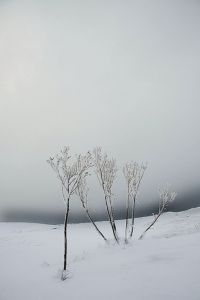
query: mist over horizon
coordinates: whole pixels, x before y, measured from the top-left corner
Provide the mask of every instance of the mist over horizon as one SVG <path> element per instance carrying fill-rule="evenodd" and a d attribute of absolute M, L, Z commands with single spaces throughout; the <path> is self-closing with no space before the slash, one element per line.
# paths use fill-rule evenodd
<path fill-rule="evenodd" d="M 63 223 L 65 213 L 65 209 L 62 212 L 42 211 L 38 209 L 37 211 L 31 210 L 20 210 L 22 209 L 14 210 L 5 210 L 1 216 L 0 221 L 7 222 L 20 222 L 35 223 L 54 224 L 54 225 Z M 200 194 L 198 190 L 191 190 L 190 192 L 186 193 L 182 196 L 178 195 L 176 201 L 172 202 L 166 209 L 165 212 L 178 212 L 186 210 L 193 208 L 200 207 Z M 137 203 L 136 208 L 135 214 L 136 218 L 149 216 L 158 213 L 158 198 L 157 201 L 151 201 L 148 205 L 146 204 Z M 70 211 L 69 223 L 82 223 L 89 222 L 84 210 L 80 211 L 72 210 L 74 211 Z M 107 221 L 108 217 L 105 208 L 103 210 L 103 204 L 101 208 L 97 210 L 94 208 L 91 212 L 93 217 L 95 221 Z M 124 201 L 121 201 L 122 204 L 115 211 L 115 216 L 117 220 L 125 219 L 126 212 L 125 209 L 125 198 Z"/>
<path fill-rule="evenodd" d="M 158 196 L 157 189 L 169 182 L 179 196 L 170 209 L 179 210 L 200 205 L 200 161 L 199 157 L 200 149 L 199 120 L 200 106 L 200 2 L 195 0 L 155 1 L 98 1 L 68 1 L 60 0 L 56 2 L 44 0 L 6 0 L 0 2 L 0 101 L 1 105 L 0 116 L 1 153 L 0 160 L 0 221 L 6 218 L 25 218 L 24 211 L 35 219 L 40 211 L 42 219 L 61 218 L 64 210 L 59 182 L 46 161 L 51 156 L 55 156 L 66 144 L 71 147 L 72 155 L 92 150 L 96 146 L 100 146 L 111 156 L 117 159 L 119 175 L 114 187 L 117 217 L 121 218 L 126 196 L 126 187 L 121 170 L 124 163 L 131 160 L 149 163 L 140 191 L 138 202 L 138 215 L 151 214 L 157 204 Z M 93 175 L 90 184 L 89 204 L 97 219 L 104 219 L 104 203 L 98 182 Z M 72 220 L 84 219 L 78 200 L 74 199 L 71 204 Z"/>

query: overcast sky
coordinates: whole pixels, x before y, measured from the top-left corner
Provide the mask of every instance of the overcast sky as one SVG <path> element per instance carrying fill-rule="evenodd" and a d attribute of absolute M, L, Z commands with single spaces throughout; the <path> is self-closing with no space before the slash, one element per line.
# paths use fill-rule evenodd
<path fill-rule="evenodd" d="M 58 183 L 46 160 L 49 156 L 57 153 L 65 145 L 70 145 L 74 153 L 83 152 L 100 145 L 110 154 L 118 159 L 119 167 L 128 160 L 147 161 L 149 166 L 143 184 L 140 196 L 144 203 L 148 203 L 156 199 L 157 188 L 167 182 L 171 183 L 173 188 L 181 194 L 200 187 L 200 98 L 200 1 L 196 0 L 141 1 L 93 0 L 54 1 L 46 0 L 0 0 L 0 177 L 0 201 L 1 211 L 10 208 L 40 209 L 54 211 L 62 211 L 63 207 Z M 91 201 L 101 207 L 103 203 L 98 185 L 91 189 Z M 114 188 L 119 202 L 124 199 L 124 182 L 122 177 Z"/>

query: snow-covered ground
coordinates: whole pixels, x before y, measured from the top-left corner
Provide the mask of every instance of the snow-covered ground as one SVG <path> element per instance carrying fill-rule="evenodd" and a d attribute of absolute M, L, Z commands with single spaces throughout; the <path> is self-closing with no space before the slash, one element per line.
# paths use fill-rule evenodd
<path fill-rule="evenodd" d="M 200 300 L 200 207 L 179 213 L 165 213 L 150 231 L 146 235 L 143 241 L 137 241 L 137 237 L 151 221 L 153 217 L 137 218 L 136 223 L 135 239 L 128 245 L 117 246 L 112 243 L 106 246 L 90 224 L 77 224 L 69 225 L 69 264 L 70 278 L 62 283 L 60 279 L 63 257 L 63 226 L 19 223 L 0 223 L 0 300 L 55 300 L 104 299 L 165 300 L 184 300 Z M 110 237 L 110 230 L 107 222 L 100 222 L 98 226 Z M 124 230 L 124 221 L 118 221 L 117 224 L 121 235 Z"/>

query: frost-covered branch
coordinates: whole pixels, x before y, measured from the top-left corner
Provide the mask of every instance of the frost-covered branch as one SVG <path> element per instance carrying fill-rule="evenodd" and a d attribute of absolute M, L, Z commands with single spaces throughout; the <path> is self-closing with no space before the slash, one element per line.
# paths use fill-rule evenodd
<path fill-rule="evenodd" d="M 109 159 L 106 153 L 102 153 L 102 149 L 100 147 L 96 147 L 93 152 L 94 156 L 94 163 L 97 177 L 102 188 L 104 195 L 104 196 L 106 207 L 107 212 L 109 220 L 115 240 L 118 244 L 119 240 L 119 239 L 115 222 L 115 217 L 114 212 L 113 201 L 112 197 L 113 195 L 112 189 L 114 181 L 116 178 L 117 169 L 116 164 L 116 160 L 111 158 L 112 159 Z"/>
<path fill-rule="evenodd" d="M 125 236 L 125 241 L 127 244 L 128 240 L 129 220 L 130 216 L 131 218 L 131 225 L 129 236 L 129 238 L 132 237 L 133 233 L 135 217 L 135 210 L 136 200 L 139 188 L 145 171 L 147 167 L 147 164 L 142 164 L 140 165 L 136 162 L 131 162 L 126 164 L 123 168 L 123 173 L 126 181 L 127 187 L 127 192 L 126 211 L 126 215 Z"/>
<path fill-rule="evenodd" d="M 143 239 L 144 236 L 149 229 L 153 226 L 164 211 L 168 205 L 170 203 L 174 201 L 178 193 L 170 191 L 170 189 L 169 185 L 165 185 L 167 186 L 159 190 L 159 198 L 160 198 L 159 202 L 159 206 L 158 213 L 155 217 L 151 224 L 150 224 L 139 238 L 139 239 Z"/>
<path fill-rule="evenodd" d="M 85 177 L 82 177 L 78 184 L 77 188 L 76 193 L 80 200 L 88 218 L 91 222 L 100 236 L 107 242 L 107 240 L 106 238 L 100 230 L 96 224 L 91 216 L 91 215 L 88 208 L 88 195 L 89 189 L 87 185 L 86 179 L 86 175 Z"/>

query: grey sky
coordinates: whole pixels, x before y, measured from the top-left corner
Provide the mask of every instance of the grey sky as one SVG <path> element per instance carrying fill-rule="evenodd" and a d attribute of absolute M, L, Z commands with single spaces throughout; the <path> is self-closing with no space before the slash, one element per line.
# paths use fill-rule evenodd
<path fill-rule="evenodd" d="M 146 204 L 155 197 L 158 187 L 169 181 L 180 194 L 199 187 L 200 177 L 200 137 L 199 133 L 200 93 L 200 1 L 191 0 L 145 1 L 88 1 L 6 0 L 0 2 L 0 135 L 1 139 L 0 174 L 0 203 L 2 211 L 7 208 L 40 208 L 57 211 L 62 210 L 58 182 L 46 162 L 47 157 L 55 154 L 65 145 L 71 145 L 73 152 L 82 152 L 99 145 L 119 160 L 119 166 L 128 160 L 148 161 L 149 166 L 140 195 Z M 97 202 L 101 201 L 98 186 L 93 186 L 90 197 Z M 123 179 L 115 187 L 119 194 L 118 198 L 123 199 L 124 190 Z"/>

